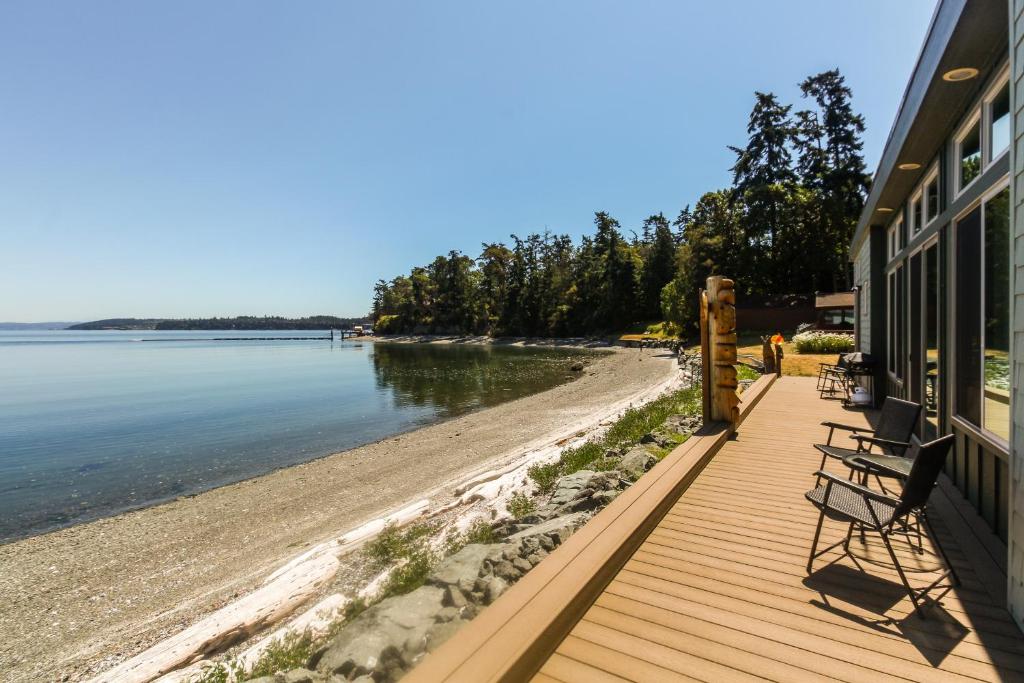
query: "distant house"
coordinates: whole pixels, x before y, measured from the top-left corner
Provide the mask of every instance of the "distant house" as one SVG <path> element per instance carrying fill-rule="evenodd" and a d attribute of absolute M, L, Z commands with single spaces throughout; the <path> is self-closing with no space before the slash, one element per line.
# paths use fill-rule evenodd
<path fill-rule="evenodd" d="M 980 545 L 1008 572 L 1008 603 L 1016 621 L 1024 627 L 1024 394 L 1015 378 L 1024 374 L 1024 209 L 1024 92 L 1015 88 L 1024 74 L 1024 4 L 1018 0 L 940 0 L 887 142 L 851 245 L 857 297 L 857 345 L 878 360 L 874 383 L 877 398 L 896 395 L 925 405 L 918 437 L 924 441 L 942 434 L 956 434 L 956 450 L 946 467 L 949 483 L 961 491 L 966 521 L 977 528 Z"/>
<path fill-rule="evenodd" d="M 854 332 L 855 313 L 854 308 L 855 299 L 853 291 L 826 294 L 816 293 L 815 300 L 816 322 L 815 327 L 820 330 Z"/>

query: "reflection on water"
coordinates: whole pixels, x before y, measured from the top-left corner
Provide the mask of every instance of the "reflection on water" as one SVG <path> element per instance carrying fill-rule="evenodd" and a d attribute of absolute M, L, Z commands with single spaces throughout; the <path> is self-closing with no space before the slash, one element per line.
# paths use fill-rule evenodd
<path fill-rule="evenodd" d="M 0 332 L 0 541 L 73 524 L 216 487 L 367 443 L 435 421 L 547 389 L 563 381 L 578 353 L 555 349 L 379 344 L 310 340 L 238 339 L 211 342 L 209 332 Z M 216 336 L 273 337 L 281 334 L 220 333 Z"/>
<path fill-rule="evenodd" d="M 556 384 L 568 375 L 570 362 L 579 355 L 560 349 L 528 350 L 499 346 L 376 344 L 372 359 L 378 387 L 382 390 L 390 389 L 398 406 L 430 406 L 442 417 L 456 416 L 477 408 L 491 406 L 538 392 Z"/>

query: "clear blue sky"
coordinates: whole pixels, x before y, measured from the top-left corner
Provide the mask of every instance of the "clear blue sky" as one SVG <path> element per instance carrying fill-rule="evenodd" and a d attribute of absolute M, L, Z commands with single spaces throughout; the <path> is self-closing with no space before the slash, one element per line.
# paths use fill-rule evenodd
<path fill-rule="evenodd" d="M 363 314 L 377 277 L 389 278 L 454 247 L 476 257 L 481 243 L 545 228 L 578 236 L 590 228 L 593 210 L 608 210 L 628 229 L 658 210 L 672 216 L 705 191 L 727 185 L 732 158 L 725 145 L 743 144 L 753 90 L 766 90 L 800 105 L 797 84 L 803 77 L 838 65 L 853 88 L 856 108 L 867 118 L 866 155 L 873 171 L 934 9 L 934 0 L 623 2 L 517 0 L 513 2 L 362 2 L 335 0 L 292 2 L 51 2 L 7 0 L 0 9 L 0 320 L 28 321 L 157 316 Z"/>

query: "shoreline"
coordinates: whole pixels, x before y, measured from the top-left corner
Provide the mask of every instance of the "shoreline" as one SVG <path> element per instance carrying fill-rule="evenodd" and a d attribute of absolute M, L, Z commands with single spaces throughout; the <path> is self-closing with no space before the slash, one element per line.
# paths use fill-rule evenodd
<path fill-rule="evenodd" d="M 299 465 L 167 503 L 17 541 L 0 546 L 0 598 L 10 607 L 0 618 L 0 670 L 10 671 L 15 680 L 51 679 L 82 680 L 132 656 L 255 588 L 269 572 L 341 531 L 412 500 L 430 495 L 432 503 L 451 503 L 453 483 L 509 463 L 532 442 L 667 378 L 675 368 L 674 358 L 664 353 L 614 349 L 593 359 L 580 378 L 549 390 Z"/>

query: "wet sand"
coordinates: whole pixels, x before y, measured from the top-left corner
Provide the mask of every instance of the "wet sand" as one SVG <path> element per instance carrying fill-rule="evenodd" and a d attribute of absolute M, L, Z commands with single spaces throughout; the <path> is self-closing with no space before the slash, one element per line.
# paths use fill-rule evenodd
<path fill-rule="evenodd" d="M 175 501 L 0 546 L 0 681 L 82 680 L 127 659 L 255 587 L 271 571 L 306 548 L 411 501 L 429 496 L 441 503 L 450 500 L 450 484 L 505 457 L 540 436 L 579 421 L 591 413 L 665 379 L 675 368 L 674 358 L 664 350 L 617 350 L 595 357 L 579 379 L 538 394 L 341 453 Z"/>

